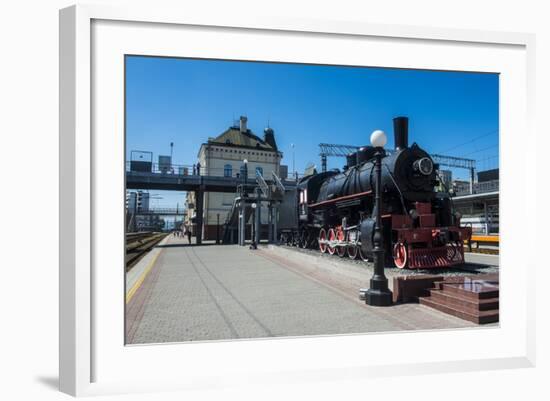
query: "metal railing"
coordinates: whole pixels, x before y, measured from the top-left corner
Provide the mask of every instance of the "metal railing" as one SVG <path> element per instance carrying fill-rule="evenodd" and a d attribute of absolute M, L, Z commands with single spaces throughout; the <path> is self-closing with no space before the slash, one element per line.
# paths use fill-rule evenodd
<path fill-rule="evenodd" d="M 197 164 L 187 165 L 183 165 L 150 163 L 135 165 L 130 161 L 126 163 L 126 172 L 146 173 L 166 175 L 189 176 L 204 176 L 208 175 L 212 176 L 231 177 L 238 177 L 240 172 L 233 169 L 215 168 L 200 166 L 200 168 Z"/>
<path fill-rule="evenodd" d="M 242 178 L 243 172 L 241 169 L 235 168 L 228 169 L 224 168 L 217 168 L 201 166 L 198 168 L 197 164 L 191 165 L 177 165 L 173 164 L 169 165 L 164 165 L 156 163 L 141 163 L 138 165 L 128 161 L 126 164 L 126 172 L 155 174 L 169 176 L 176 176 L 180 177 L 185 176 L 207 176 L 233 178 Z M 293 181 L 304 176 L 301 174 L 293 174 L 283 180 L 286 181 Z M 248 175 L 249 179 L 254 178 L 256 174 L 253 168 L 248 168 Z"/>
<path fill-rule="evenodd" d="M 474 183 L 473 188 L 475 194 L 480 194 L 494 192 L 499 191 L 499 180 L 492 180 L 490 181 Z M 466 185 L 462 185 L 455 188 L 455 196 L 471 195 L 470 187 Z"/>
<path fill-rule="evenodd" d="M 491 181 L 481 182 L 474 184 L 474 187 L 477 193 L 482 193 L 498 191 L 499 189 L 499 180 L 493 180 Z"/>
<path fill-rule="evenodd" d="M 135 212 L 136 215 L 184 215 L 186 212 L 184 208 L 170 208 L 154 207 L 152 208 L 142 209 L 138 208 Z M 134 212 L 131 208 L 128 213 L 134 213 Z"/>

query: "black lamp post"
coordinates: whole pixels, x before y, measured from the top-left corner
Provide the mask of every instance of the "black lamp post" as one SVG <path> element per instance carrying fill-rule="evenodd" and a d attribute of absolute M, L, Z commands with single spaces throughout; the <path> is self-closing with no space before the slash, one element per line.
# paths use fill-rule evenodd
<path fill-rule="evenodd" d="M 384 250 L 381 215 L 382 199 L 381 176 L 381 169 L 382 157 L 385 155 L 384 146 L 387 140 L 385 133 L 379 130 L 375 130 L 371 136 L 371 144 L 376 149 L 375 158 L 375 174 L 376 178 L 375 191 L 375 202 L 374 206 L 375 214 L 375 224 L 373 242 L 374 246 L 373 250 L 374 268 L 374 273 L 370 281 L 370 287 L 365 294 L 365 300 L 366 304 L 374 306 L 390 306 L 392 303 L 392 293 L 388 286 L 388 281 L 384 273 Z"/>
<path fill-rule="evenodd" d="M 241 167 L 242 182 L 240 192 L 240 205 L 239 228 L 239 246 L 245 246 L 245 237 L 246 225 L 244 220 L 246 213 L 246 200 L 247 196 L 246 189 L 246 185 L 248 177 L 248 168 L 247 166 L 248 162 L 245 158 Z"/>
<path fill-rule="evenodd" d="M 254 202 L 251 206 L 254 212 L 254 223 L 253 223 L 251 228 L 253 229 L 251 230 L 252 236 L 252 240 L 251 244 L 249 248 L 255 250 L 257 249 L 256 236 L 256 232 L 257 228 L 256 223 L 258 210 L 257 209 L 258 205 Z"/>
<path fill-rule="evenodd" d="M 248 177 L 248 161 L 249 160 L 245 159 L 243 161 L 243 169 L 242 173 L 243 177 L 243 195 L 246 196 L 246 188 Z"/>
<path fill-rule="evenodd" d="M 220 242 L 220 215 L 221 214 L 217 213 L 217 217 L 216 234 L 216 244 L 219 244 Z"/>

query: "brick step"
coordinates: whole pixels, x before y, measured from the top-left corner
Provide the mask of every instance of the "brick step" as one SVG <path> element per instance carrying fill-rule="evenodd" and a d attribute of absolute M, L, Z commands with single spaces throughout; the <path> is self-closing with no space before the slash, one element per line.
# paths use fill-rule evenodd
<path fill-rule="evenodd" d="M 499 298 L 499 291 L 498 287 L 491 287 L 479 285 L 468 285 L 456 283 L 437 282 L 435 288 L 444 291 L 449 294 L 452 293 L 458 296 L 475 300 L 495 298 Z"/>
<path fill-rule="evenodd" d="M 479 324 L 483 324 L 497 322 L 499 321 L 499 313 L 498 309 L 482 311 L 469 312 L 460 310 L 440 303 L 434 300 L 429 297 L 420 297 L 419 302 L 424 305 L 465 320 L 467 320 Z"/>
<path fill-rule="evenodd" d="M 430 289 L 430 298 L 439 303 L 456 309 L 473 313 L 477 311 L 483 311 L 497 309 L 499 308 L 499 298 L 473 299 L 469 297 L 465 297 L 461 294 L 450 292 L 452 293 L 447 292 L 446 290 Z"/>

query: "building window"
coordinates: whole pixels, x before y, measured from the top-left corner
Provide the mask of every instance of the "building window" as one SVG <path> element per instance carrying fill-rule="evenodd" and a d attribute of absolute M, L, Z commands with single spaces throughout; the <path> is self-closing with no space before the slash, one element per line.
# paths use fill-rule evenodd
<path fill-rule="evenodd" d="M 224 177 L 231 177 L 232 175 L 232 166 L 230 164 L 226 164 L 224 167 Z"/>
<path fill-rule="evenodd" d="M 263 176 L 263 168 L 261 167 L 256 167 L 256 173 L 257 177 L 259 175 Z"/>

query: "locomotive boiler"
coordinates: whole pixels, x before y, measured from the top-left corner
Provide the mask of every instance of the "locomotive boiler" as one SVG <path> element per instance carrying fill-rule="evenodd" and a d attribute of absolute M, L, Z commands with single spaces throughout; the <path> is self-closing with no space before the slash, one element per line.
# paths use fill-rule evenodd
<path fill-rule="evenodd" d="M 394 150 L 385 150 L 382 159 L 382 174 L 381 178 L 382 198 L 381 211 L 385 253 L 389 262 L 400 268 L 423 268 L 446 267 L 464 262 L 463 242 L 471 237 L 471 228 L 460 226 L 460 214 L 453 211 L 452 200 L 448 193 L 435 192 L 434 187 L 438 184 L 437 167 L 428 153 L 415 143 L 408 145 L 408 117 L 398 117 L 393 120 L 395 145 Z M 282 231 L 281 241 L 303 247 L 318 247 L 322 253 L 336 254 L 341 257 L 368 259 L 372 256 L 375 219 L 374 201 L 375 193 L 374 155 L 377 150 L 371 146 L 364 146 L 347 156 L 347 164 L 342 171 L 329 171 L 304 177 L 297 183 L 295 216 L 297 221 L 293 228 Z"/>

